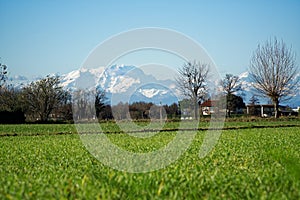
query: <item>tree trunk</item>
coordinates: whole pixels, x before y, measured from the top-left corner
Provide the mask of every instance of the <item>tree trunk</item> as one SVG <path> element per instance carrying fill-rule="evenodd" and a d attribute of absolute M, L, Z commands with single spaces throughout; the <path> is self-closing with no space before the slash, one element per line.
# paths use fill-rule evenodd
<path fill-rule="evenodd" d="M 48 117 L 45 113 L 41 113 L 40 115 L 40 119 L 43 123 L 44 122 L 48 121 Z"/>
<path fill-rule="evenodd" d="M 231 115 L 230 114 L 231 111 L 228 107 L 227 112 L 227 116 L 229 119 Z"/>
<path fill-rule="evenodd" d="M 276 119 L 279 118 L 279 103 L 278 99 L 275 99 L 274 102 L 274 109 L 275 115 L 274 115 Z"/>
<path fill-rule="evenodd" d="M 200 120 L 203 116 L 203 112 L 202 107 L 203 106 L 199 105 L 199 112 Z"/>
<path fill-rule="evenodd" d="M 230 108 L 231 104 L 230 106 L 231 100 L 231 94 L 227 94 L 226 99 L 226 117 L 230 118 Z"/>
<path fill-rule="evenodd" d="M 194 117 L 197 121 L 198 119 L 198 113 L 199 111 L 198 106 L 198 102 L 196 101 L 194 101 Z"/>

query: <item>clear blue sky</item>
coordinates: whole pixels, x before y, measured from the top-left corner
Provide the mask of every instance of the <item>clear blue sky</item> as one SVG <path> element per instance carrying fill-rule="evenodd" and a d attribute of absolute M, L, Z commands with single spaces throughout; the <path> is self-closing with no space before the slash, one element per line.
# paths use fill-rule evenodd
<path fill-rule="evenodd" d="M 29 0 L 24 1 L 6 0 L 0 0 L 0 52 L 1 62 L 7 64 L 11 75 L 46 75 L 52 73 L 66 73 L 79 68 L 82 63 L 92 49 L 101 42 L 111 36 L 130 29 L 145 27 L 159 27 L 173 29 L 183 33 L 193 38 L 205 48 L 217 65 L 221 73 L 230 73 L 237 74 L 246 70 L 252 53 L 256 48 L 257 44 L 275 36 L 292 46 L 297 55 L 297 61 L 300 65 L 300 1 L 274 1 L 217 1 L 213 0 L 201 1 L 149 0 L 91 1 Z"/>

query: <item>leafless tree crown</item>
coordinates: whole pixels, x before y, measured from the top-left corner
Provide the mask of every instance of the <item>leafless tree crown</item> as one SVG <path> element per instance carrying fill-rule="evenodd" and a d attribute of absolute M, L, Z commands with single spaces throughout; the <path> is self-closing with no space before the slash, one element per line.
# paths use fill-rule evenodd
<path fill-rule="evenodd" d="M 47 121 L 49 116 L 54 109 L 59 105 L 61 101 L 63 101 L 65 96 L 65 92 L 64 91 L 60 85 L 60 81 L 59 77 L 54 77 L 48 76 L 45 78 L 31 83 L 31 84 L 24 88 L 24 98 L 26 99 L 26 103 L 29 105 L 29 109 L 34 113 L 37 113 L 42 121 Z"/>
<path fill-rule="evenodd" d="M 258 92 L 264 96 L 269 97 L 272 101 L 274 105 L 275 113 L 275 118 L 279 118 L 279 101 L 290 99 L 295 92 L 299 81 L 293 79 L 297 76 L 298 69 L 295 62 L 295 55 L 292 51 L 292 49 L 287 47 L 285 43 L 274 38 L 273 40 L 269 40 L 263 45 L 258 45 L 257 49 L 254 53 L 250 62 L 250 71 L 252 78 L 255 83 L 254 87 L 256 88 Z"/>
<path fill-rule="evenodd" d="M 200 63 L 195 61 L 195 62 L 191 63 L 191 62 L 186 63 L 179 71 L 179 75 L 176 80 L 180 91 L 181 91 L 182 95 L 189 97 L 194 100 L 198 102 L 206 95 L 207 91 L 206 85 L 209 72 L 209 65 Z"/>
<path fill-rule="evenodd" d="M 222 89 L 226 95 L 229 95 L 233 94 L 238 91 L 241 90 L 241 85 L 240 80 L 238 76 L 235 76 L 231 74 L 226 74 L 224 78 L 225 79 L 222 79 L 220 83 L 222 88 Z"/>
<path fill-rule="evenodd" d="M 265 45 L 258 45 L 257 49 L 254 53 L 250 62 L 250 71 L 252 78 L 255 83 L 254 87 L 263 95 L 269 97 L 274 101 L 279 100 L 284 100 L 289 99 L 294 92 L 298 82 L 294 80 L 298 69 L 295 62 L 295 55 L 292 51 L 292 49 L 287 47 L 285 43 L 275 38 L 266 42 Z"/>

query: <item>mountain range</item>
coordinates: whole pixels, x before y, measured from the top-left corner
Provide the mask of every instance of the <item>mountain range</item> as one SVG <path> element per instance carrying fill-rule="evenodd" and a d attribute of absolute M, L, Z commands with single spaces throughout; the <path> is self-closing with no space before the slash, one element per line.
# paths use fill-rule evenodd
<path fill-rule="evenodd" d="M 179 101 L 180 94 L 175 81 L 170 79 L 161 80 L 152 75 L 144 73 L 144 71 L 134 66 L 126 65 L 114 65 L 108 68 L 102 67 L 91 69 L 82 68 L 60 76 L 61 78 L 61 83 L 64 88 L 72 91 L 76 88 L 87 89 L 97 86 L 105 90 L 107 97 L 111 100 L 111 104 L 116 104 L 121 101 L 130 103 L 139 101 L 150 102 L 157 104 L 171 104 Z M 243 97 L 245 103 L 248 104 L 251 97 L 255 94 L 255 90 L 253 88 L 253 83 L 251 80 L 248 72 L 243 72 L 239 76 L 242 86 L 242 90 L 237 94 Z M 22 87 L 31 82 L 43 78 L 38 76 L 30 78 L 23 76 L 15 76 L 10 79 L 11 83 L 16 87 Z M 292 99 L 281 104 L 283 105 L 288 105 L 292 107 L 300 106 L 300 89 L 299 87 Z M 258 97 L 260 103 L 264 104 L 269 102 L 268 99 Z M 300 74 L 298 74 L 295 79 L 300 81 Z"/>

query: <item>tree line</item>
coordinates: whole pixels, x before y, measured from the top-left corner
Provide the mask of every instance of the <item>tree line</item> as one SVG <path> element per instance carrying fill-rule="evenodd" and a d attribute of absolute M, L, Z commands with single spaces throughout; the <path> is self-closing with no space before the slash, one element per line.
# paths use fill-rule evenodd
<path fill-rule="evenodd" d="M 201 104 L 206 100 L 210 99 L 208 88 L 208 79 L 210 72 L 210 67 L 208 64 L 195 61 L 184 64 L 178 71 L 179 75 L 176 79 L 178 88 L 185 99 L 177 103 L 170 105 L 156 105 L 152 103 L 140 102 L 135 102 L 130 104 L 120 102 L 119 104 L 111 106 L 107 101 L 105 93 L 101 88 L 97 88 L 93 91 L 83 90 L 76 90 L 71 96 L 71 91 L 66 90 L 61 86 L 59 77 L 55 76 L 48 76 L 19 89 L 7 84 L 7 66 L 0 63 L 0 122 L 11 123 L 17 123 L 26 121 L 38 121 L 45 122 L 52 120 L 72 121 L 74 114 L 82 119 L 97 118 L 101 120 L 106 119 L 150 119 L 175 118 L 180 116 L 184 106 L 192 107 L 194 120 L 198 118 L 201 113 Z M 250 61 L 249 70 L 252 79 L 258 96 L 270 98 L 274 106 L 275 114 L 275 118 L 279 118 L 279 103 L 292 97 L 298 85 L 299 81 L 295 80 L 298 70 L 295 59 L 295 54 L 285 43 L 275 38 L 267 41 L 265 44 L 259 44 Z M 239 77 L 231 74 L 226 74 L 219 84 L 222 94 L 218 100 L 226 105 L 226 115 L 230 118 L 230 113 L 238 107 L 245 107 L 242 97 L 236 95 L 242 89 Z M 252 96 L 250 104 L 254 104 L 258 101 L 256 96 Z M 73 102 L 77 110 L 72 107 Z M 91 113 L 95 107 L 95 114 Z"/>
<path fill-rule="evenodd" d="M 130 118 L 134 120 L 145 119 L 159 119 L 162 117 L 175 118 L 180 116 L 179 108 L 177 104 L 175 103 L 171 105 L 156 105 L 152 103 L 144 102 L 134 102 L 130 104 L 120 102 L 119 104 L 111 106 L 109 103 L 104 91 L 98 87 L 94 91 L 84 90 L 75 90 L 71 96 L 71 91 L 66 90 L 61 86 L 60 77 L 56 76 L 48 76 L 40 80 L 33 82 L 22 88 L 18 89 L 10 85 L 6 85 L 6 77 L 1 76 L 0 95 L 0 123 L 22 123 L 26 121 L 31 122 L 47 122 L 55 120 L 56 121 L 73 122 L 73 116 L 78 116 L 83 120 L 88 120 L 92 118 L 98 118 L 99 120 L 124 119 L 128 119 Z M 7 67 L 1 65 L 1 69 L 6 71 L 0 74 L 7 75 Z M 93 109 L 96 113 L 92 113 Z M 79 109 L 74 109 L 75 107 Z"/>

